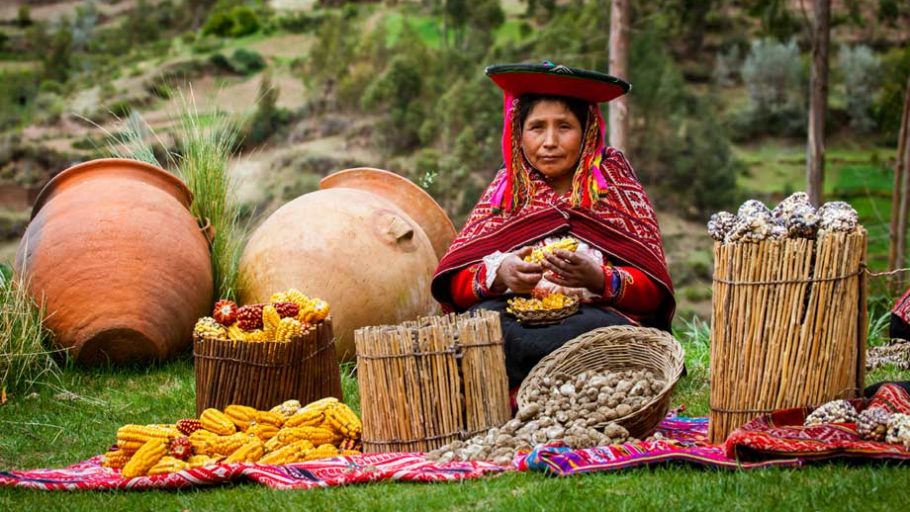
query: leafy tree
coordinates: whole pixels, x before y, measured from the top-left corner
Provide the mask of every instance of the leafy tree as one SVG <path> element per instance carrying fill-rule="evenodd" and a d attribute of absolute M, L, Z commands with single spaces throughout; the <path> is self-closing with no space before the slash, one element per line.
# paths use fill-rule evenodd
<path fill-rule="evenodd" d="M 73 38 L 70 21 L 64 18 L 50 39 L 45 50 L 41 54 L 44 73 L 44 77 L 62 82 L 66 81 L 73 66 L 72 57 L 72 50 Z"/>
<path fill-rule="evenodd" d="M 30 8 L 27 4 L 21 4 L 17 11 L 17 15 L 16 24 L 21 28 L 29 27 L 32 23 Z"/>
<path fill-rule="evenodd" d="M 896 143 L 898 135 L 907 79 L 910 74 L 910 46 L 900 49 L 895 49 L 887 53 L 882 60 L 882 77 L 880 93 L 874 107 L 876 120 L 881 132 L 890 143 Z"/>
<path fill-rule="evenodd" d="M 878 58 L 867 45 L 859 45 L 854 47 L 845 46 L 840 49 L 838 58 L 839 70 L 842 77 L 847 97 L 847 111 L 850 117 L 850 126 L 860 132 L 869 133 L 875 128 L 875 121 L 873 117 L 871 108 L 874 95 L 879 88 L 881 79 L 880 72 L 881 64 Z"/>
<path fill-rule="evenodd" d="M 377 127 L 377 131 L 385 147 L 394 152 L 414 149 L 420 141 L 419 132 L 424 117 L 423 110 L 415 99 L 420 97 L 423 91 L 424 81 L 419 64 L 407 55 L 398 55 L 392 59 L 387 69 L 370 84 L 365 93 L 362 104 L 365 109 L 375 111 L 383 111 L 384 115 Z"/>

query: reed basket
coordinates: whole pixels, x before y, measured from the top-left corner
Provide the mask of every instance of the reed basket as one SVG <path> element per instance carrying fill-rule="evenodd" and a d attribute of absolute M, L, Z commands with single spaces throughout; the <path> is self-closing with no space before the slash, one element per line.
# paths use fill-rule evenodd
<path fill-rule="evenodd" d="M 499 313 L 482 310 L 476 312 L 456 315 L 426 317 L 399 325 L 366 327 L 355 331 L 359 385 L 363 426 L 363 447 L 365 452 L 408 451 L 430 451 L 456 440 L 464 440 L 511 420 L 511 413 Z"/>
<path fill-rule="evenodd" d="M 221 409 L 230 404 L 246 405 L 265 411 L 286 400 L 296 399 L 305 404 L 330 395 L 342 400 L 342 392 L 339 367 L 336 360 L 335 341 L 330 317 L 305 331 L 302 335 L 287 342 L 245 342 L 195 336 L 194 347 L 197 416 L 207 408 Z"/>
<path fill-rule="evenodd" d="M 566 306 L 558 309 L 524 310 L 515 310 L 511 309 L 507 312 L 515 317 L 519 323 L 528 326 L 542 326 L 556 324 L 561 322 L 565 319 L 579 311 L 580 307 L 580 301 L 576 299 Z"/>
<path fill-rule="evenodd" d="M 709 439 L 714 443 L 722 443 L 733 430 L 757 416 L 778 409 L 820 404 L 838 398 L 852 398 L 860 395 L 864 382 L 864 364 L 866 341 L 866 284 L 864 274 L 866 254 L 866 231 L 860 228 L 850 233 L 827 233 L 816 240 L 806 239 L 769 240 L 756 243 L 714 244 L 713 312 L 711 330 Z"/>
<path fill-rule="evenodd" d="M 684 364 L 684 350 L 676 339 L 667 332 L 652 328 L 628 326 L 613 326 L 599 328 L 579 336 L 543 358 L 531 371 L 518 390 L 517 401 L 520 408 L 531 402 L 530 394 L 533 389 L 544 389 L 542 382 L 545 377 L 559 374 L 576 375 L 588 370 L 599 372 L 645 369 L 651 371 L 665 382 L 664 387 L 648 402 L 629 414 L 592 427 L 601 429 L 611 422 L 615 422 L 627 429 L 632 437 L 643 438 L 650 434 L 666 415 L 669 409 L 672 392 L 683 370 Z"/>

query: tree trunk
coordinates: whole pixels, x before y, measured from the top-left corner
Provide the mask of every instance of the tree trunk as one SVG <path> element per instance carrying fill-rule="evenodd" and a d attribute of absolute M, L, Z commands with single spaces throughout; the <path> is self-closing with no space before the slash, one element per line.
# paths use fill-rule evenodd
<path fill-rule="evenodd" d="M 625 80 L 628 79 L 629 18 L 629 0 L 611 0 L 609 47 L 609 74 Z M 628 101 L 625 95 L 609 103 L 609 141 L 610 145 L 625 152 L 628 148 Z"/>
<path fill-rule="evenodd" d="M 824 144 L 825 117 L 827 108 L 828 82 L 828 59 L 830 12 L 830 0 L 814 0 L 814 22 L 812 26 L 812 61 L 810 85 L 810 95 L 807 152 L 807 191 L 811 202 L 817 206 L 823 202 L 824 164 L 825 149 Z"/>
<path fill-rule="evenodd" d="M 906 266 L 906 243 L 909 199 L 908 194 L 910 187 L 910 147 L 910 77 L 908 77 L 899 135 L 896 159 L 894 183 L 892 194 L 892 204 L 890 228 L 889 269 L 892 270 Z M 902 274 L 896 274 L 891 282 L 891 293 L 901 293 L 904 287 L 905 280 Z"/>

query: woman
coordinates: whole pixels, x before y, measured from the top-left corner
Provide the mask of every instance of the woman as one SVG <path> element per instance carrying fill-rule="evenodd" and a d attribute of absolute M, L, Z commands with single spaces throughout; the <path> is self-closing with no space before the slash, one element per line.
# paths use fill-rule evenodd
<path fill-rule="evenodd" d="M 505 117 L 502 144 L 505 168 L 499 171 L 438 266 L 432 285 L 434 297 L 448 310 L 461 311 L 480 308 L 504 311 L 508 296 L 540 290 L 557 290 L 579 297 L 584 303 L 579 313 L 554 326 L 524 327 L 507 314 L 502 316 L 508 374 L 511 388 L 517 387 L 541 358 L 582 333 L 607 325 L 639 324 L 669 329 L 675 305 L 657 222 L 650 201 L 628 163 L 618 150 L 604 146 L 605 123 L 596 103 L 609 101 L 629 91 L 630 85 L 609 75 L 548 64 L 540 65 L 504 65 L 488 67 L 486 73 L 505 93 Z M 549 237 L 572 236 L 581 242 L 576 252 L 555 251 L 538 264 L 523 261 L 525 256 Z"/>

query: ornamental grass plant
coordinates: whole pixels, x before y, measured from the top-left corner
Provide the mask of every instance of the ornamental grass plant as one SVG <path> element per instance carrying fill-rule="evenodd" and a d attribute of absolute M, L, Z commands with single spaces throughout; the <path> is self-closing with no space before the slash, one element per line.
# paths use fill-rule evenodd
<path fill-rule="evenodd" d="M 177 148 L 167 153 L 168 164 L 187 186 L 194 196 L 190 210 L 202 227 L 209 225 L 212 235 L 210 252 L 216 293 L 218 297 L 235 299 L 238 292 L 237 269 L 244 245 L 246 230 L 240 219 L 241 209 L 235 199 L 235 184 L 227 173 L 228 162 L 239 140 L 240 131 L 245 121 L 236 119 L 221 111 L 200 114 L 191 89 L 187 96 L 181 95 L 174 136 Z M 108 151 L 112 156 L 137 160 L 163 167 L 156 156 L 151 141 L 155 140 L 163 146 L 162 142 L 136 111 L 120 123 L 120 130 L 115 134 L 105 131 L 108 137 Z"/>
<path fill-rule="evenodd" d="M 43 305 L 36 304 L 27 292 L 27 283 L 20 278 L 14 277 L 10 268 L 4 265 L 0 269 L 0 392 L 18 391 L 27 390 L 36 382 L 44 378 L 59 375 L 59 369 L 52 356 L 54 352 L 47 348 L 48 332 L 43 325 L 45 311 Z"/>
<path fill-rule="evenodd" d="M 227 173 L 229 159 L 238 141 L 241 123 L 220 111 L 201 116 L 191 90 L 188 96 L 182 97 L 177 134 L 177 154 L 173 155 L 176 171 L 194 195 L 191 211 L 197 219 L 212 226 L 214 235 L 211 241 L 211 256 L 214 280 L 217 296 L 224 298 L 236 299 L 238 292 L 238 263 L 243 250 L 246 229 L 240 222 L 240 209 L 235 197 L 236 185 Z"/>

